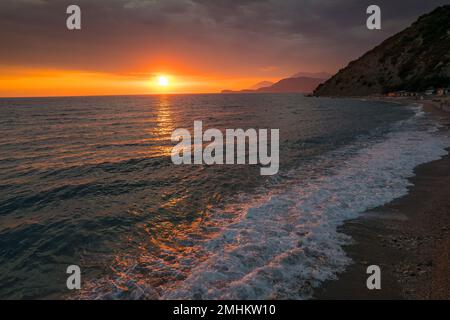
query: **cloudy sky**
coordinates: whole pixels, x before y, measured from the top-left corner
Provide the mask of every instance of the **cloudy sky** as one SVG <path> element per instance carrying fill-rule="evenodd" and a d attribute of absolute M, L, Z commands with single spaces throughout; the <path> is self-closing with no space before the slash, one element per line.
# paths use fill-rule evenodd
<path fill-rule="evenodd" d="M 172 81 L 173 92 L 216 92 L 222 89 L 241 89 L 263 80 L 276 80 L 300 72 L 335 72 L 383 40 L 408 26 L 421 15 L 449 1 L 426 0 L 371 1 L 359 0 L 108 0 L 0 0 L 0 96 L 82 94 L 125 94 L 158 92 L 157 88 L 152 87 L 152 79 L 158 75 L 167 75 Z M 82 31 L 69 31 L 66 27 L 66 7 L 71 4 L 80 5 L 82 12 Z M 371 4 L 378 4 L 382 11 L 382 31 L 371 31 L 366 28 L 366 8 Z"/>

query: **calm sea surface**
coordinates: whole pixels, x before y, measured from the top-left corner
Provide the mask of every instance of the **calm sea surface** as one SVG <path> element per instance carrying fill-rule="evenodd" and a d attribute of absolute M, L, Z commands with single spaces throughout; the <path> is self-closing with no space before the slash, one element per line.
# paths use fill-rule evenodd
<path fill-rule="evenodd" d="M 405 194 L 415 165 L 439 158 L 450 144 L 448 137 L 439 131 L 435 121 L 415 106 L 407 107 L 379 102 L 314 98 L 293 94 L 238 94 L 234 95 L 193 95 L 0 99 L 0 298 L 96 298 L 161 299 L 176 298 L 199 299 L 233 298 L 242 299 L 307 299 L 322 281 L 333 277 L 350 262 L 341 247 L 350 240 L 335 230 L 344 221 Z M 193 120 L 202 120 L 205 129 L 210 128 L 276 128 L 280 129 L 280 172 L 274 176 L 260 176 L 258 165 L 173 165 L 170 159 L 172 131 L 177 128 L 193 129 Z M 66 267 L 73 264 L 79 265 L 82 272 L 82 290 L 70 293 L 66 287 Z"/>

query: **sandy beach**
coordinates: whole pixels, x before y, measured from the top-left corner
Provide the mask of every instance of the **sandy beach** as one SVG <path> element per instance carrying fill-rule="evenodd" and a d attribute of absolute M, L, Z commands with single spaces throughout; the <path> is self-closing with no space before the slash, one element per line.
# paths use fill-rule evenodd
<path fill-rule="evenodd" d="M 418 166 L 415 170 L 415 176 L 410 179 L 413 185 L 407 195 L 397 199 L 386 205 L 367 212 L 359 218 L 346 222 L 339 230 L 351 236 L 355 241 L 344 249 L 354 262 L 346 271 L 338 276 L 338 280 L 325 282 L 315 293 L 315 299 L 450 299 L 450 291 L 450 159 L 448 155 L 439 160 Z M 441 130 L 448 130 L 450 126 L 450 114 L 439 109 L 439 102 L 427 100 L 410 100 L 398 98 L 384 100 L 401 103 L 421 103 L 426 111 L 431 112 L 441 120 L 445 127 Z M 366 286 L 366 267 L 373 264 L 381 267 L 381 290 L 368 290 Z"/>

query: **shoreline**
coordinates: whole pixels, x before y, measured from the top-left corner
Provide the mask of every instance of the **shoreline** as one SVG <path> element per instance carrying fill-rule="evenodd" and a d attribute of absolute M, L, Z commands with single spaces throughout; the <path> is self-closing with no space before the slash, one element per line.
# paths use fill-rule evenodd
<path fill-rule="evenodd" d="M 344 272 L 337 275 L 337 280 L 327 280 L 313 293 L 313 299 L 450 299 L 450 156 L 448 154 L 440 159 L 420 165 L 414 169 L 415 176 L 409 179 L 411 183 L 408 194 L 380 207 L 367 211 L 359 217 L 345 222 L 337 231 L 349 235 L 353 239 L 352 243 L 343 248 L 353 261 Z M 446 129 L 450 129 L 450 114 L 439 109 L 438 102 L 427 100 L 419 100 L 400 98 L 380 98 L 375 100 L 405 104 L 422 104 L 424 110 L 437 116 Z M 367 275 L 366 268 L 370 265 L 378 265 L 381 269 L 381 290 L 368 290 L 366 286 Z"/>

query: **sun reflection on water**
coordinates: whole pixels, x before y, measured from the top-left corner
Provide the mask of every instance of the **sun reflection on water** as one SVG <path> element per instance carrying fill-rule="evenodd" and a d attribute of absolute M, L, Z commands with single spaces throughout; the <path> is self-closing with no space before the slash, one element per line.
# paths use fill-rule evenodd
<path fill-rule="evenodd" d="M 148 135 L 153 138 L 150 140 L 157 142 L 157 146 L 152 150 L 152 156 L 170 156 L 172 148 L 171 137 L 172 132 L 175 130 L 175 124 L 174 115 L 171 104 L 170 99 L 167 95 L 160 95 L 159 98 L 158 105 L 155 107 L 156 111 L 156 118 L 155 125 L 148 130 Z"/>

